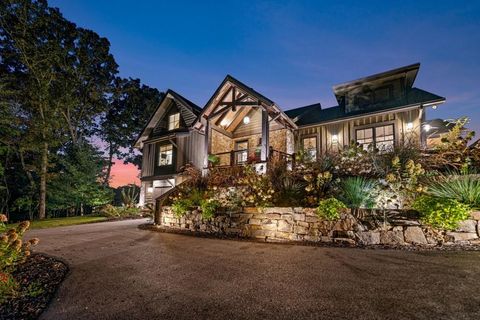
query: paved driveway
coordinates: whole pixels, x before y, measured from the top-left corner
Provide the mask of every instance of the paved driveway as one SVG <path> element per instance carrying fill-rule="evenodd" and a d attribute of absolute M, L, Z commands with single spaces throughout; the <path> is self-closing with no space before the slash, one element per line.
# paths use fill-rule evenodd
<path fill-rule="evenodd" d="M 31 231 L 30 235 L 40 236 L 41 242 L 37 250 L 63 258 L 70 264 L 71 271 L 49 309 L 42 315 L 43 319 L 278 319 L 480 319 L 480 252 L 413 252 L 294 246 L 208 239 L 138 230 L 136 226 L 144 221 L 136 220 L 85 225 Z"/>

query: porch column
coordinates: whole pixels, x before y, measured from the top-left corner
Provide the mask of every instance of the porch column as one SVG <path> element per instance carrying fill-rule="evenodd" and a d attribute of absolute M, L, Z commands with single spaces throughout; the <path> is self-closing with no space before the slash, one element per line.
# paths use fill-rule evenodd
<path fill-rule="evenodd" d="M 210 131 L 209 124 L 209 120 L 207 117 L 205 127 L 205 132 L 204 151 L 204 168 L 208 168 L 208 161 L 209 149 Z"/>
<path fill-rule="evenodd" d="M 261 150 L 261 161 L 263 162 L 267 161 L 269 154 L 269 124 L 268 113 L 266 110 L 262 110 L 262 129 Z"/>

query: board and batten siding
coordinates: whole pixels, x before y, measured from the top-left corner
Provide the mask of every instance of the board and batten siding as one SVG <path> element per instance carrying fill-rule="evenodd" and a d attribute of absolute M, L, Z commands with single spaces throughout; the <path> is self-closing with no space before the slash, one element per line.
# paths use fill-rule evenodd
<path fill-rule="evenodd" d="M 202 168 L 204 159 L 204 149 L 205 137 L 201 134 L 196 131 L 192 131 L 187 135 L 180 136 L 176 138 L 177 164 L 177 172 L 184 166 L 189 163 L 191 163 L 198 168 Z"/>
<path fill-rule="evenodd" d="M 153 176 L 154 174 L 155 160 L 156 148 L 156 144 L 154 143 L 144 144 L 142 151 L 142 164 L 141 177 L 146 177 Z"/>
<path fill-rule="evenodd" d="M 302 148 L 303 138 L 310 137 L 316 137 L 317 141 L 317 148 L 319 153 L 322 154 L 347 145 L 356 139 L 356 129 L 380 126 L 390 124 L 394 124 L 395 143 L 398 144 L 410 141 L 420 143 L 421 127 L 421 109 L 413 109 L 405 111 L 388 113 L 363 117 L 349 120 L 315 126 L 311 126 L 304 128 L 299 128 L 298 133 L 297 149 Z M 408 132 L 407 125 L 410 121 L 413 125 L 413 129 Z M 337 135 L 337 144 L 331 142 L 334 135 Z"/>

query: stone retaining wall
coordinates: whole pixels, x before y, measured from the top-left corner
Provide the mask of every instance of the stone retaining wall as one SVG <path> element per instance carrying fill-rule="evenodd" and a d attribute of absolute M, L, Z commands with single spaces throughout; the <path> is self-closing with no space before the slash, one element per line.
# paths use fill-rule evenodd
<path fill-rule="evenodd" d="M 371 211 L 363 213 L 363 217 L 359 219 L 346 212 L 341 214 L 341 218 L 337 221 L 327 221 L 318 218 L 313 208 L 270 207 L 259 210 L 255 208 L 243 208 L 241 212 L 221 213 L 214 218 L 209 220 L 203 219 L 200 211 L 196 209 L 188 212 L 182 218 L 177 218 L 172 212 L 170 207 L 163 207 L 160 218 L 160 225 L 171 229 L 192 231 L 221 236 L 260 239 L 270 242 L 292 241 L 307 242 L 334 242 L 355 245 L 388 245 L 392 246 L 405 245 L 418 245 L 433 246 L 443 244 L 463 243 L 468 244 L 480 244 L 480 212 L 472 213 L 471 219 L 462 222 L 456 232 L 450 232 L 439 230 L 423 225 L 414 217 L 405 213 L 391 211 L 385 216 Z"/>

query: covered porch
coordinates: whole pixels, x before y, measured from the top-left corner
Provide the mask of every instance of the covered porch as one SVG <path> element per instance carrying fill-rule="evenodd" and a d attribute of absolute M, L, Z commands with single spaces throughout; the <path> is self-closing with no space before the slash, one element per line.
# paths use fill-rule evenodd
<path fill-rule="evenodd" d="M 297 127 L 280 109 L 275 103 L 229 76 L 219 88 L 202 115 L 202 123 L 205 136 L 205 154 L 204 169 L 213 166 L 226 167 L 249 164 L 263 164 L 273 159 L 283 159 L 289 162 L 293 161 L 294 147 L 293 130 Z"/>

